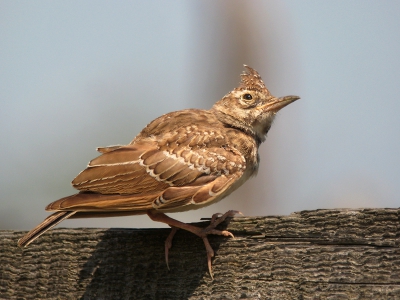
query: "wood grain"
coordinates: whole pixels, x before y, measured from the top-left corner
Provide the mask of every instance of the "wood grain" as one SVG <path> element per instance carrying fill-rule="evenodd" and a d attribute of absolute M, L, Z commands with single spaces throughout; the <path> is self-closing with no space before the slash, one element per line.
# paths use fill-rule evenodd
<path fill-rule="evenodd" d="M 7 230 L 0 231 L 0 299 L 7 299 L 400 299 L 400 270 L 399 209 L 362 209 L 358 210 L 326 210 L 304 211 L 285 216 L 275 216 L 244 218 L 236 218 L 222 226 L 235 234 L 235 239 L 216 236 L 209 239 L 216 253 L 213 263 L 214 281 L 207 272 L 206 255 L 202 241 L 190 233 L 179 231 L 176 236 L 170 254 L 170 272 L 166 267 L 164 259 L 164 241 L 170 229 L 54 229 L 23 250 L 16 246 L 18 239 L 26 232 Z"/>

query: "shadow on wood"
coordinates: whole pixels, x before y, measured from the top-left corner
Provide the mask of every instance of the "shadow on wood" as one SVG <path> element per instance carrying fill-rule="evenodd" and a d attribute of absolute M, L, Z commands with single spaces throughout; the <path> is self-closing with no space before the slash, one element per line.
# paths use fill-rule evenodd
<path fill-rule="evenodd" d="M 155 230 L 145 230 L 111 229 L 104 232 L 94 251 L 83 266 L 79 275 L 78 283 L 86 287 L 82 299 L 97 299 L 105 295 L 112 295 L 112 298 L 135 299 L 181 299 L 188 298 L 202 281 L 212 281 L 207 274 L 206 254 L 203 242 L 189 233 L 180 231 L 175 237 L 169 260 L 170 271 L 168 271 L 164 257 L 164 241 L 170 230 L 159 229 Z M 217 249 L 220 242 L 213 242 L 213 246 Z"/>
<path fill-rule="evenodd" d="M 400 288 L 399 209 L 365 209 L 360 210 L 327 210 L 305 211 L 284 216 L 245 218 L 235 218 L 228 224 L 222 224 L 235 235 L 235 239 L 217 236 L 209 237 L 216 254 L 213 264 L 215 280 L 211 279 L 207 271 L 205 250 L 202 240 L 188 232 L 178 231 L 170 253 L 170 272 L 166 267 L 164 256 L 164 241 L 169 233 L 169 229 L 55 229 L 41 237 L 26 249 L 21 250 L 15 245 L 24 232 L 18 231 L 1 231 L 0 258 L 0 299 L 37 299 L 41 298 L 82 299 L 261 299 L 273 298 L 278 299 L 326 298 L 332 296 L 336 299 L 371 299 L 400 298 Z"/>

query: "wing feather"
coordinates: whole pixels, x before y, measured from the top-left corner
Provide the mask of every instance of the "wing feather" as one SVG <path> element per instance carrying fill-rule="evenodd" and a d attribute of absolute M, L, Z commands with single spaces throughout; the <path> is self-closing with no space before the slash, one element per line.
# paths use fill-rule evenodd
<path fill-rule="evenodd" d="M 158 194 L 150 195 L 120 195 L 116 194 L 112 195 L 107 195 L 95 193 L 79 193 L 77 194 L 62 198 L 49 204 L 46 208 L 47 211 L 62 211 L 60 210 L 76 211 L 143 211 L 143 213 L 147 210 L 152 208 L 151 200 L 155 200 Z"/>
<path fill-rule="evenodd" d="M 246 169 L 246 161 L 239 151 L 229 148 L 226 144 L 205 145 L 209 142 L 218 140 L 207 134 L 202 135 L 197 132 L 184 138 L 179 134 L 172 134 L 165 137 L 167 141 L 154 138 L 141 139 L 130 145 L 100 148 L 101 155 L 91 161 L 86 169 L 79 174 L 72 182 L 74 187 L 81 191 L 81 193 L 61 199 L 49 205 L 47 210 L 102 211 L 142 211 L 150 209 L 170 210 L 181 209 L 188 206 L 201 206 L 223 198 Z"/>

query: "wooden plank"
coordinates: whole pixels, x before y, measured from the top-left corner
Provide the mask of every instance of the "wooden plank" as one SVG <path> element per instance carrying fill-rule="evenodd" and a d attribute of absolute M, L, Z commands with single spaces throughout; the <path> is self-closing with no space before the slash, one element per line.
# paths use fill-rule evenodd
<path fill-rule="evenodd" d="M 209 237 L 216 254 L 213 261 L 214 281 L 207 272 L 205 248 L 202 241 L 191 233 L 180 231 L 176 234 L 170 254 L 170 272 L 166 266 L 164 259 L 164 241 L 170 229 L 55 229 L 44 235 L 25 249 L 20 249 L 16 246 L 17 240 L 26 232 L 5 230 L 0 231 L 0 299 L 216 299 L 327 299 L 400 299 L 400 270 L 399 209 L 362 209 L 358 210 L 326 210 L 304 211 L 286 216 L 275 216 L 233 219 L 221 225 L 235 234 L 235 239 L 217 236 Z"/>

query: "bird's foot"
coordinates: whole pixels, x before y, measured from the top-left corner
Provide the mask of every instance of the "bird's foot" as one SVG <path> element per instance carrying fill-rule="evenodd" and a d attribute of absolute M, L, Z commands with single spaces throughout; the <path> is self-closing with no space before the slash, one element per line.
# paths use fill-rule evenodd
<path fill-rule="evenodd" d="M 237 214 L 243 214 L 239 211 L 231 210 L 224 214 L 218 213 L 214 214 L 211 218 L 210 223 L 206 228 L 200 229 L 198 236 L 202 238 L 205 245 L 206 250 L 207 254 L 207 263 L 210 275 L 213 279 L 212 266 L 211 260 L 214 255 L 214 251 L 211 246 L 208 240 L 208 235 L 211 234 L 217 235 L 221 235 L 234 238 L 234 236 L 231 232 L 224 230 L 220 230 L 214 229 L 228 217 L 233 217 Z"/>
<path fill-rule="evenodd" d="M 235 216 L 237 214 L 242 214 L 240 211 L 230 210 L 224 214 L 218 213 L 214 214 L 211 218 L 210 223 L 207 227 L 203 228 L 183 223 L 181 223 L 185 226 L 178 226 L 181 228 L 189 231 L 195 234 L 201 238 L 204 242 L 207 254 L 207 263 L 210 275 L 213 279 L 212 269 L 212 265 L 211 261 L 214 256 L 214 251 L 211 246 L 208 240 L 208 235 L 211 234 L 217 235 L 221 235 L 234 238 L 234 236 L 231 232 L 224 230 L 219 230 L 215 229 L 218 225 L 222 223 L 226 218 Z M 165 258 L 168 269 L 169 269 L 168 259 L 169 251 L 172 245 L 172 240 L 175 234 L 179 228 L 174 226 L 170 224 L 172 229 L 170 233 L 165 242 Z"/>

